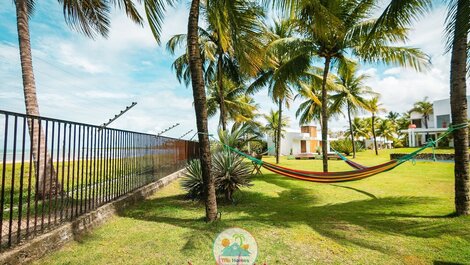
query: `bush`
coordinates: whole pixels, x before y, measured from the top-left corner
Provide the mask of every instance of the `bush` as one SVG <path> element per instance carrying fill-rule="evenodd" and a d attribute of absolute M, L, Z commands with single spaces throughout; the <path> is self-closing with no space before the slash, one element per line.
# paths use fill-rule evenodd
<path fill-rule="evenodd" d="M 339 139 L 341 140 L 332 141 L 331 143 L 331 147 L 337 151 L 344 154 L 349 155 L 353 152 L 353 146 L 351 140 L 347 139 Z"/>
<path fill-rule="evenodd" d="M 229 201 L 233 201 L 233 194 L 242 187 L 252 186 L 251 185 L 249 177 L 252 171 L 252 165 L 244 161 L 244 160 L 241 156 L 229 151 L 218 151 L 212 157 L 212 174 L 214 175 L 217 195 L 223 195 Z M 187 193 L 186 197 L 193 200 L 203 200 L 204 190 L 200 160 L 193 160 L 188 163 L 187 171 L 181 180 L 181 186 Z"/>
<path fill-rule="evenodd" d="M 361 152 L 365 151 L 366 147 L 365 149 L 365 142 L 361 141 L 355 141 L 356 147 L 356 152 Z"/>
<path fill-rule="evenodd" d="M 251 165 L 244 161 L 242 157 L 232 152 L 228 151 L 217 152 L 213 157 L 213 169 L 215 176 L 216 184 L 216 188 L 219 194 L 224 194 L 226 199 L 229 201 L 233 201 L 233 194 L 237 191 L 242 187 L 246 187 L 251 186 L 249 177 L 252 171 Z"/>
<path fill-rule="evenodd" d="M 353 153 L 353 148 L 352 143 L 350 139 L 339 139 L 341 140 L 332 141 L 331 143 L 331 147 L 337 151 L 344 154 L 349 155 Z M 365 146 L 363 142 L 359 141 L 355 141 L 356 148 L 356 152 L 360 152 L 365 150 Z"/>
<path fill-rule="evenodd" d="M 403 144 L 404 139 L 393 139 L 393 143 L 392 144 L 393 148 L 403 148 L 404 146 L 404 142 Z"/>
<path fill-rule="evenodd" d="M 181 180 L 181 186 L 187 193 L 186 197 L 193 200 L 199 200 L 203 198 L 204 190 L 202 174 L 202 170 L 200 160 L 194 159 L 189 162 L 186 168 L 187 171 L 184 175 Z"/>

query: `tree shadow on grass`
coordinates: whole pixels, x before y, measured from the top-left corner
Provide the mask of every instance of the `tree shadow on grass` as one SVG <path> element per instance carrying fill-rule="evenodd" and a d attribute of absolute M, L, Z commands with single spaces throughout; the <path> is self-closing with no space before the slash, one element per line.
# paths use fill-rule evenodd
<path fill-rule="evenodd" d="M 168 224 L 191 229 L 191 234 L 197 233 L 200 238 L 189 236 L 183 250 L 192 249 L 202 240 L 210 245 L 214 235 L 226 228 L 234 226 L 271 227 L 278 228 L 296 226 L 300 224 L 307 225 L 320 234 L 343 245 L 354 245 L 378 251 L 387 254 L 391 254 L 391 249 L 385 245 L 379 244 L 362 236 L 362 232 L 425 238 L 433 238 L 445 235 L 450 236 L 458 236 L 470 242 L 470 231 L 467 227 L 470 219 L 462 219 L 457 222 L 443 216 L 428 216 L 419 213 L 421 209 L 432 207 L 439 199 L 431 197 L 408 197 L 398 196 L 378 198 L 370 195 L 371 199 L 351 201 L 343 203 L 320 205 L 314 204 L 317 199 L 310 189 L 303 188 L 301 183 L 283 179 L 276 177 L 265 177 L 254 178 L 281 187 L 285 189 L 273 196 L 247 189 L 242 192 L 242 202 L 235 206 L 231 205 L 221 205 L 218 210 L 222 212 L 222 220 L 212 224 L 205 224 L 202 219 L 194 219 L 195 212 L 202 213 L 203 204 L 187 201 L 181 195 L 149 199 L 119 212 L 119 215 L 131 218 Z M 358 192 L 365 193 L 358 189 L 353 188 Z"/>

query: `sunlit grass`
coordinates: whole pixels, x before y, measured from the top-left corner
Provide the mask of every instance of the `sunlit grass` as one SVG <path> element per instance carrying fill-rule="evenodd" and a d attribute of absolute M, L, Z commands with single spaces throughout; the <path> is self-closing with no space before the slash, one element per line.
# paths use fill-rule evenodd
<path fill-rule="evenodd" d="M 410 161 L 391 171 L 361 181 L 333 184 L 319 184 L 290 179 L 263 171 L 265 175 L 254 178 L 254 186 L 236 195 L 237 205 L 221 203 L 218 210 L 222 213 L 222 220 L 213 224 L 207 224 L 202 221 L 204 209 L 202 204 L 184 200 L 184 193 L 176 182 L 158 192 L 152 197 L 121 212 L 109 222 L 88 235 L 39 261 L 38 264 L 189 264 L 214 264 L 212 253 L 212 243 L 218 233 L 229 227 L 241 227 L 251 232 L 257 240 L 259 248 L 258 264 L 354 264 L 431 264 L 441 262 L 452 262 L 466 264 L 470 261 L 470 217 L 449 218 L 453 211 L 453 163 L 417 162 L 414 166 Z M 370 151 L 359 153 L 356 161 L 366 165 L 374 165 L 388 160 L 390 152 L 406 152 L 410 150 L 383 150 L 378 158 Z M 321 170 L 321 162 L 313 160 L 282 160 L 282 165 L 298 169 Z M 351 170 L 343 161 L 330 161 L 331 171 Z M 265 159 L 273 163 L 272 158 Z"/>

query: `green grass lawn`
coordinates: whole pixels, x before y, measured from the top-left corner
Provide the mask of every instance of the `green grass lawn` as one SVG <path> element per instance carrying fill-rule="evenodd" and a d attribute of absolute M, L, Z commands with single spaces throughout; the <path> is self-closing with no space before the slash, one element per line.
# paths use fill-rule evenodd
<path fill-rule="evenodd" d="M 355 182 L 332 184 L 319 184 L 290 179 L 264 171 L 264 176 L 254 177 L 254 186 L 246 189 L 236 195 L 237 205 L 220 203 L 219 210 L 222 214 L 222 220 L 209 225 L 202 221 L 204 209 L 202 204 L 184 200 L 184 193 L 176 182 L 158 192 L 150 198 L 127 209 L 100 228 L 39 261 L 38 264 L 189 264 L 214 264 L 212 253 L 213 241 L 219 232 L 230 227 L 240 227 L 249 231 L 256 238 L 259 249 L 257 264 L 447 264 L 442 262 L 470 264 L 470 217 L 449 218 L 453 211 L 453 164 L 438 162 L 417 162 L 416 165 L 407 163 L 391 171 L 366 179 Z M 369 151 L 360 153 L 356 161 L 367 166 L 387 161 L 389 152 L 400 152 L 405 150 L 384 150 L 378 158 Z M 282 160 L 282 165 L 300 169 L 319 170 L 322 162 L 309 160 Z M 330 161 L 331 170 L 350 170 L 342 161 Z"/>

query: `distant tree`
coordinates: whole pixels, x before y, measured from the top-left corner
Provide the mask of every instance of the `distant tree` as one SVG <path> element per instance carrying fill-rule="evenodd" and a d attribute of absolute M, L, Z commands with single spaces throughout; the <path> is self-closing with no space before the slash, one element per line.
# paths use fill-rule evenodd
<path fill-rule="evenodd" d="M 370 77 L 365 74 L 357 75 L 357 67 L 356 63 L 350 62 L 351 63 L 343 64 L 338 70 L 338 76 L 336 83 L 342 88 L 336 94 L 331 96 L 333 101 L 332 109 L 340 109 L 344 107 L 346 108 L 350 131 L 354 130 L 352 123 L 352 119 L 351 115 L 355 114 L 359 111 L 367 108 L 367 97 L 379 95 L 369 87 L 365 85 L 365 81 Z M 353 158 L 356 158 L 356 148 L 353 133 L 351 135 Z"/>
<path fill-rule="evenodd" d="M 320 58 L 324 60 L 322 90 L 322 135 L 323 171 L 328 172 L 327 146 L 328 128 L 328 109 L 327 102 L 328 98 L 326 84 L 327 78 L 333 65 L 345 60 L 348 54 L 352 54 L 354 58 L 367 62 L 380 62 L 415 68 L 416 70 L 420 70 L 429 65 L 428 57 L 418 49 L 396 45 L 406 40 L 409 30 L 401 24 L 388 24 L 375 29 L 374 34 L 370 34 L 377 20 L 371 16 L 377 6 L 378 0 L 364 1 L 322 0 L 268 0 L 264 2 L 270 2 L 277 8 L 289 13 L 296 18 L 295 22 L 301 34 L 301 38 L 290 41 L 297 44 L 291 46 L 299 50 L 304 50 L 306 54 Z"/>
<path fill-rule="evenodd" d="M 413 108 L 410 110 L 420 114 L 423 116 L 424 124 L 424 125 L 427 130 L 428 126 L 428 122 L 430 117 L 433 113 L 433 105 L 432 103 L 428 101 L 428 97 L 426 97 L 421 101 L 419 101 L 415 103 Z"/>
<path fill-rule="evenodd" d="M 397 112 L 390 111 L 387 115 L 386 118 L 391 121 L 392 124 L 396 126 L 399 118 L 400 118 L 400 114 Z"/>
<path fill-rule="evenodd" d="M 283 106 L 289 106 L 289 102 L 293 96 L 294 85 L 300 77 L 305 75 L 305 71 L 310 67 L 310 60 L 309 56 L 303 53 L 299 53 L 294 47 L 285 44 L 285 40 L 293 37 L 295 33 L 291 20 L 284 20 L 282 21 L 275 21 L 273 26 L 265 29 L 264 35 L 267 40 L 268 45 L 265 56 L 265 64 L 257 79 L 251 85 L 249 91 L 252 93 L 268 86 L 268 92 L 273 101 L 278 105 L 278 111 L 279 119 L 283 120 L 282 116 Z M 280 145 L 276 145 L 276 163 L 279 163 L 280 149 Z M 276 130 L 278 133 L 276 142 L 280 142 L 281 138 L 281 127 Z M 280 122 L 277 126 L 281 126 Z"/>
<path fill-rule="evenodd" d="M 273 139 L 273 141 L 275 145 L 276 153 L 280 150 L 280 141 L 284 136 L 285 129 L 284 128 L 288 126 L 289 122 L 289 121 L 288 117 L 284 117 L 280 118 L 279 112 L 271 109 L 269 114 L 265 114 L 264 117 L 267 123 L 263 129 L 264 132 Z"/>
<path fill-rule="evenodd" d="M 375 97 L 368 101 L 367 106 L 367 111 L 368 111 L 372 114 L 371 119 L 371 130 L 373 138 L 374 143 L 374 147 L 376 155 L 378 155 L 378 149 L 376 137 L 376 130 L 375 128 L 376 124 L 377 114 L 386 111 L 385 108 L 383 108 L 381 103 L 379 103 L 379 97 Z"/>
<path fill-rule="evenodd" d="M 382 137 L 386 140 L 385 141 L 391 140 L 394 138 L 396 129 L 391 120 L 387 119 L 381 119 L 378 123 L 377 131 L 377 135 L 380 137 Z"/>
<path fill-rule="evenodd" d="M 207 97 L 208 113 L 209 117 L 215 116 L 221 105 L 224 105 L 225 113 L 224 121 L 220 120 L 220 124 L 229 120 L 236 122 L 245 122 L 254 119 L 258 106 L 254 101 L 251 96 L 247 94 L 247 87 L 242 83 L 237 83 L 224 77 L 223 94 L 221 98 L 221 91 L 219 91 L 217 82 L 212 82 L 207 88 Z M 221 129 L 227 129 L 224 125 Z"/>

